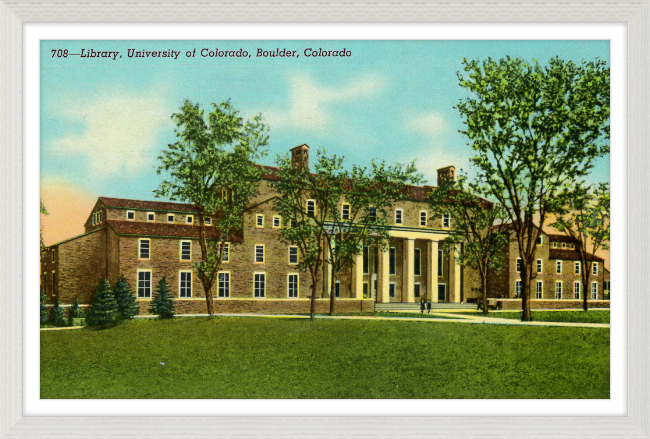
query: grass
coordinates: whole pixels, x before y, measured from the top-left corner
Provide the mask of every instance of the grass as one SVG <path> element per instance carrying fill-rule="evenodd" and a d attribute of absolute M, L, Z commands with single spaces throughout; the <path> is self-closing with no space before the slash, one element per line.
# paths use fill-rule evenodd
<path fill-rule="evenodd" d="M 373 320 L 281 319 L 246 317 L 180 318 L 169 321 L 154 319 L 137 319 L 106 330 L 41 331 L 41 398 L 426 398 L 609 398 L 609 329 L 583 328 L 475 325 L 452 323 Z"/>
<path fill-rule="evenodd" d="M 591 323 L 610 323 L 610 310 L 590 310 L 586 312 L 584 311 L 532 311 L 532 316 L 534 321 L 554 322 Z M 486 315 L 481 312 L 467 313 L 461 313 L 467 315 L 483 317 L 499 318 L 514 319 L 521 320 L 521 311 L 490 312 Z"/>

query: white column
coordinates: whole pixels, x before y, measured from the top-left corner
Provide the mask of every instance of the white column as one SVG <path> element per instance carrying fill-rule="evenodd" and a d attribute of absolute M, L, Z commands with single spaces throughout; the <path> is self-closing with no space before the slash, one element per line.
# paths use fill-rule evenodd
<path fill-rule="evenodd" d="M 379 257 L 378 266 L 377 293 L 377 297 L 378 301 L 382 303 L 386 303 L 390 302 L 389 291 L 389 249 L 387 246 L 384 250 L 380 249 L 378 253 Z"/>
<path fill-rule="evenodd" d="M 363 254 L 354 255 L 352 271 L 352 292 L 354 297 L 358 299 L 363 299 Z"/>
<path fill-rule="evenodd" d="M 459 248 L 454 248 L 450 253 L 450 269 L 452 272 L 450 276 L 453 276 L 454 280 L 454 291 L 453 302 L 460 302 L 461 284 L 461 269 L 458 258 Z"/>
<path fill-rule="evenodd" d="M 414 239 L 405 239 L 403 249 L 404 255 L 403 272 L 402 276 L 403 280 L 403 285 L 402 290 L 407 302 L 411 303 L 414 302 Z"/>
<path fill-rule="evenodd" d="M 438 241 L 429 241 L 427 251 L 428 255 L 427 266 L 427 297 L 432 302 L 438 302 L 438 277 L 439 276 L 438 269 Z"/>

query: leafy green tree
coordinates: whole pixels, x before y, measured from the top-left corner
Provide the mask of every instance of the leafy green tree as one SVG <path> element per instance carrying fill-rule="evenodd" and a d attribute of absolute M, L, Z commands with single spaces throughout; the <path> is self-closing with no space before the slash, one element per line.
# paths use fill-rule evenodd
<path fill-rule="evenodd" d="M 596 251 L 602 249 L 607 250 L 609 246 L 610 232 L 610 192 L 608 182 L 586 187 L 581 184 L 567 190 L 565 196 L 570 202 L 556 213 L 556 221 L 551 225 L 564 233 L 577 243 L 577 248 L 580 258 L 581 268 L 581 277 L 583 296 L 583 310 L 588 311 L 588 302 L 590 278 L 592 277 L 592 265 Z"/>
<path fill-rule="evenodd" d="M 47 248 L 44 244 L 43 233 L 43 227 L 41 224 L 40 229 L 40 263 L 42 268 L 45 261 L 45 257 L 47 252 Z M 42 201 L 40 203 L 40 215 L 47 215 L 49 214 L 44 205 Z M 44 294 L 45 292 L 46 286 L 43 281 L 43 277 L 41 277 L 41 289 Z M 41 300 L 42 302 L 42 297 Z"/>
<path fill-rule="evenodd" d="M 65 326 L 66 324 L 65 314 L 63 309 L 59 303 L 58 298 L 55 298 L 54 305 L 51 311 L 50 323 L 55 326 Z"/>
<path fill-rule="evenodd" d="M 43 325 L 48 323 L 49 319 L 49 312 L 47 305 L 48 300 L 49 302 L 49 297 L 43 292 L 41 292 L 40 297 L 40 324 Z"/>
<path fill-rule="evenodd" d="M 198 224 L 200 228 L 201 261 L 195 265 L 205 293 L 208 314 L 212 315 L 214 293 L 212 288 L 226 251 L 225 243 L 242 230 L 244 213 L 251 208 L 251 199 L 257 195 L 262 171 L 254 163 L 266 154 L 266 146 L 268 142 L 268 129 L 259 114 L 246 122 L 228 101 L 212 105 L 212 110 L 206 114 L 200 105 L 185 100 L 179 111 L 171 116 L 176 126 L 175 133 L 178 141 L 169 145 L 158 158 L 161 163 L 157 169 L 158 174 L 165 172 L 170 176 L 163 180 L 154 192 L 156 196 L 192 203 L 199 207 Z M 215 226 L 206 231 L 206 218 Z"/>
<path fill-rule="evenodd" d="M 421 178 L 416 172 L 414 164 L 389 166 L 384 163 L 373 163 L 370 169 L 354 165 L 350 171 L 343 167 L 344 156 L 327 156 L 325 150 L 318 150 L 313 174 L 307 167 L 294 165 L 288 155 L 278 157 L 279 179 L 272 183 L 279 194 L 274 206 L 291 226 L 281 229 L 282 240 L 299 248 L 301 255 L 298 268 L 309 271 L 312 279 L 311 314 L 315 313 L 316 280 L 321 264 L 331 264 L 330 289 L 330 316 L 335 312 L 335 279 L 346 266 L 351 266 L 355 255 L 361 254 L 364 245 L 385 246 L 388 241 L 387 210 L 392 204 L 406 196 L 403 190 L 406 184 L 419 182 Z M 314 201 L 313 212 L 308 210 L 307 199 Z M 343 203 L 347 205 L 346 212 L 342 210 Z"/>
<path fill-rule="evenodd" d="M 432 190 L 430 194 L 430 203 L 434 217 L 439 217 L 448 213 L 453 222 L 453 233 L 444 241 L 447 248 L 463 246 L 463 251 L 458 253 L 458 261 L 460 265 L 474 269 L 479 273 L 481 284 L 481 295 L 484 313 L 488 313 L 487 298 L 487 286 L 488 272 L 501 270 L 505 259 L 509 238 L 505 230 L 506 215 L 504 209 L 500 205 L 479 197 L 483 188 L 475 181 L 470 181 L 466 175 L 459 174 L 457 182 L 451 178 L 443 180 L 439 187 Z"/>
<path fill-rule="evenodd" d="M 128 320 L 133 318 L 137 314 L 138 308 L 134 293 L 131 291 L 130 286 L 123 275 L 114 286 L 114 294 L 117 305 L 118 320 Z"/>
<path fill-rule="evenodd" d="M 175 314 L 175 304 L 169 292 L 169 289 L 166 282 L 166 278 L 163 276 L 159 282 L 153 296 L 151 309 L 153 314 L 158 315 L 161 319 L 173 318 Z"/>
<path fill-rule="evenodd" d="M 82 318 L 84 317 L 84 313 L 80 306 L 78 298 L 75 298 L 75 300 L 69 310 L 68 315 L 68 323 L 71 327 L 73 324 L 73 319 Z"/>
<path fill-rule="evenodd" d="M 87 313 L 87 323 L 89 326 L 102 327 L 116 323 L 118 318 L 117 311 L 117 304 L 115 300 L 113 292 L 108 279 L 103 279 L 99 284 L 94 293 L 92 299 L 92 303 Z"/>
<path fill-rule="evenodd" d="M 522 263 L 522 321 L 532 320 L 530 309 L 530 289 L 535 276 L 534 263 L 537 241 L 550 214 L 559 211 L 569 200 L 563 197 L 565 185 L 581 181 L 589 174 L 597 158 L 609 153 L 610 71 L 603 60 L 578 63 L 552 58 L 546 66 L 508 57 L 497 61 L 489 58 L 483 62 L 463 60 L 464 73 L 458 72 L 459 85 L 469 92 L 470 96 L 460 101 L 458 108 L 465 125 L 461 133 L 467 137 L 476 155 L 471 160 L 478 170 L 478 179 L 489 194 L 505 211 L 517 242 Z"/>

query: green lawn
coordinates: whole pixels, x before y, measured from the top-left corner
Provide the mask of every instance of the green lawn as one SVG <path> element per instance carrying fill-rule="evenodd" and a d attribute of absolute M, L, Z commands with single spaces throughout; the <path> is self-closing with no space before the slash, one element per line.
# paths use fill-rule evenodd
<path fill-rule="evenodd" d="M 375 320 L 278 319 L 247 317 L 215 317 L 211 318 L 179 318 L 169 321 L 138 319 L 107 330 L 41 331 L 41 398 L 605 398 L 609 398 L 609 329 L 595 328 L 531 327 Z"/>
<path fill-rule="evenodd" d="M 610 323 L 610 310 L 590 310 L 586 312 L 584 311 L 532 311 L 532 316 L 534 321 L 554 322 L 594 323 Z M 491 312 L 486 315 L 481 312 L 467 313 L 461 313 L 466 315 L 513 319 L 521 320 L 521 311 L 514 311 L 510 312 Z"/>

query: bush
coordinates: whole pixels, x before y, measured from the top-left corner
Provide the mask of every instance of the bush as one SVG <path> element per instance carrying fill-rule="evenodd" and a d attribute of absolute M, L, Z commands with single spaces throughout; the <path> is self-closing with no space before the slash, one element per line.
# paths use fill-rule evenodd
<path fill-rule="evenodd" d="M 163 276 L 159 283 L 154 295 L 152 302 L 152 313 L 159 316 L 161 318 L 173 318 L 175 314 L 175 306 L 173 300 L 170 295 L 168 287 L 166 283 L 166 278 Z"/>
<path fill-rule="evenodd" d="M 60 305 L 57 298 L 55 298 L 54 306 L 51 312 L 50 323 L 55 326 L 66 326 L 67 323 L 65 318 L 65 314 L 63 309 Z"/>
<path fill-rule="evenodd" d="M 49 297 L 43 292 L 41 292 L 40 299 L 40 324 L 43 325 L 48 323 L 49 319 L 48 307 L 46 305 L 49 300 Z"/>
<path fill-rule="evenodd" d="M 128 320 L 133 318 L 137 314 L 138 306 L 134 295 L 128 283 L 123 276 L 116 284 L 114 288 L 114 294 L 117 305 L 118 320 Z"/>
<path fill-rule="evenodd" d="M 85 315 L 79 304 L 79 302 L 78 298 L 75 298 L 75 300 L 73 304 L 68 313 L 68 322 L 70 326 L 73 326 L 73 319 L 82 318 L 86 317 L 85 316 Z"/>
<path fill-rule="evenodd" d="M 114 297 L 112 289 L 107 279 L 105 279 L 100 282 L 93 295 L 92 304 L 87 314 L 87 324 L 91 326 L 101 327 L 113 324 L 117 322 L 117 304 Z"/>

